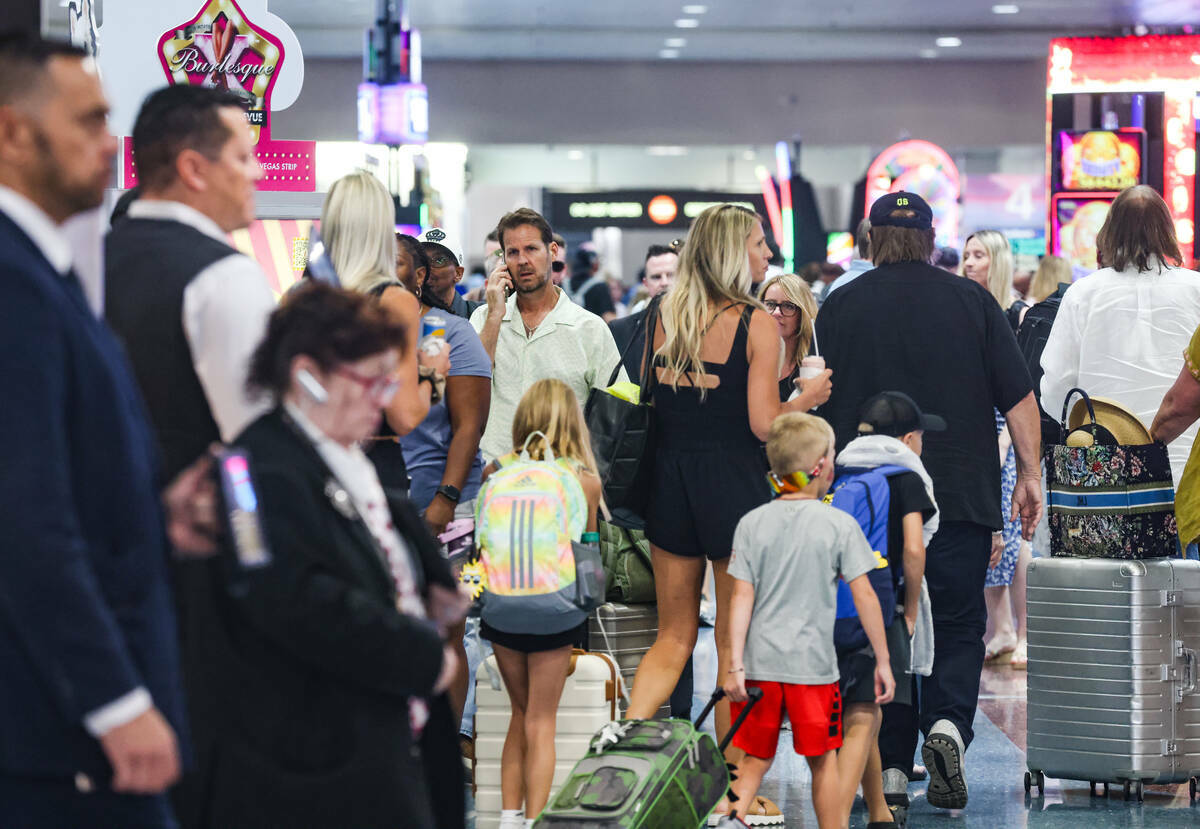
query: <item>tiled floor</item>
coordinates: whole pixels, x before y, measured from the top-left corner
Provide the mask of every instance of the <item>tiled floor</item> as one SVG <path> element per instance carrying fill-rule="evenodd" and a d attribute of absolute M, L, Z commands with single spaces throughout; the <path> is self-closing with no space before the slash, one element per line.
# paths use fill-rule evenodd
<path fill-rule="evenodd" d="M 1090 797 L 1086 782 L 1047 779 L 1043 798 L 1027 798 L 1023 790 L 1026 673 L 999 666 L 986 668 L 981 688 L 980 709 L 975 722 L 976 737 L 966 756 L 966 765 L 970 802 L 967 809 L 953 812 L 932 808 L 924 799 L 924 783 L 910 786 L 909 826 L 949 829 L 1107 829 L 1114 827 L 1200 827 L 1200 800 L 1190 806 L 1187 786 L 1154 786 L 1147 789 L 1144 803 L 1123 802 L 1120 789 L 1114 787 L 1110 797 Z M 817 823 L 810 805 L 810 777 L 804 760 L 792 754 L 789 732 L 782 735 L 777 761 L 764 782 L 762 794 L 774 800 L 784 812 L 788 829 L 816 829 Z M 850 824 L 853 829 L 866 827 L 866 813 L 856 809 Z"/>
<path fill-rule="evenodd" d="M 1027 800 L 1023 789 L 1025 724 L 1025 673 L 1002 666 L 985 669 L 981 691 L 980 710 L 975 723 L 976 738 L 967 754 L 966 764 L 970 802 L 966 810 L 951 812 L 933 808 L 924 800 L 924 784 L 910 785 L 909 827 L 1046 829 L 1107 829 L 1111 827 L 1200 827 L 1200 801 L 1189 807 L 1187 786 L 1149 786 L 1143 804 L 1123 802 L 1120 790 L 1114 787 L 1110 798 L 1090 797 L 1087 783 L 1047 779 L 1045 797 Z M 777 761 L 765 781 L 763 794 L 776 800 L 787 819 L 787 829 L 816 828 L 817 823 L 809 803 L 809 777 L 805 762 L 791 753 L 790 742 L 781 742 Z M 851 820 L 852 829 L 866 826 L 866 812 L 856 811 Z"/>

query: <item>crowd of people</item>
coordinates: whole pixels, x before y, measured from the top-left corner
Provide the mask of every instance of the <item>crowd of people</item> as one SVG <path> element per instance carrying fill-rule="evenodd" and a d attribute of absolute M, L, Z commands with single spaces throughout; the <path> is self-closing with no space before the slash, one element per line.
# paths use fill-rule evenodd
<path fill-rule="evenodd" d="M 719 679 L 732 702 L 717 707 L 715 731 L 723 737 L 752 687 L 764 694 L 726 753 L 739 770 L 730 803 L 752 825 L 782 823 L 777 807 L 756 794 L 788 716 L 795 750 L 809 760 L 819 825 L 844 828 L 860 783 L 873 827 L 887 827 L 904 807 L 920 737 L 931 805 L 962 809 L 969 799 L 964 768 L 985 660 L 1026 661 L 1023 576 L 1043 510 L 1042 423 L 1073 386 L 1128 403 L 1173 450 L 1181 543 L 1193 557 L 1200 532 L 1200 462 L 1191 456 L 1200 404 L 1200 274 L 1184 269 L 1167 207 L 1150 187 L 1133 187 L 1118 196 L 1098 241 L 1104 269 L 1072 286 L 1061 261 L 1047 255 L 1023 298 L 1014 293 L 1011 247 L 996 230 L 968 236 L 956 274 L 938 266 L 932 210 L 917 194 L 893 192 L 872 204 L 848 272 L 776 273 L 761 217 L 740 205 L 714 205 L 696 217 L 685 239 L 647 250 L 641 297 L 623 317 L 591 251 L 578 251 L 565 284 L 566 245 L 539 213 L 523 207 L 501 217 L 492 235 L 483 297 L 472 302 L 457 289 L 466 266 L 462 243 L 440 227 L 398 236 L 390 196 L 375 176 L 354 172 L 332 186 L 320 228 L 339 286 L 307 278 L 277 302 L 256 262 L 232 249 L 226 235 L 252 221 L 259 170 L 239 100 L 215 89 L 172 85 L 144 102 L 132 133 L 140 186 L 107 232 L 104 320 L 85 301 L 60 224 L 101 204 L 117 144 L 105 127 L 107 106 L 94 63 L 73 46 L 9 38 L 0 44 L 0 376 L 8 389 L 0 420 L 9 448 L 0 494 L 6 537 L 0 558 L 0 825 L 26 827 L 465 826 L 463 744 L 472 735 L 472 671 L 490 644 L 513 706 L 503 754 L 503 829 L 529 827 L 552 794 L 555 712 L 581 626 L 531 631 L 473 618 L 445 545 L 469 530 L 478 502 L 509 465 L 528 458 L 557 462 L 579 486 L 571 533 L 585 541 L 609 515 L 582 410 L 591 391 L 649 377 L 656 433 L 645 533 L 650 542 L 660 628 L 634 679 L 627 717 L 652 719 L 689 672 L 707 579 L 712 578 Z M 234 446 L 252 473 L 252 530 L 224 520 L 214 468 Z M 889 508 L 876 536 L 843 510 L 842 470 L 877 471 Z M 1038 366 L 1028 366 L 1015 333 L 1043 302 L 1059 310 Z"/>

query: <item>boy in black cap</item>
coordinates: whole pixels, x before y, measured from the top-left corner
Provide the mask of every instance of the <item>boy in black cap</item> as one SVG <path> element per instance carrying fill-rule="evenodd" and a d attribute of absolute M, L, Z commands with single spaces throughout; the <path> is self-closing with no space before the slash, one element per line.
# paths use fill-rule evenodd
<path fill-rule="evenodd" d="M 886 539 L 887 563 L 878 567 L 889 569 L 896 613 L 887 632 L 892 671 L 897 680 L 895 699 L 883 707 L 882 721 L 890 727 L 910 732 L 913 753 L 917 731 L 912 705 L 916 692 L 916 674 L 928 674 L 932 666 L 932 619 L 927 616 L 920 636 L 914 637 L 919 627 L 926 541 L 938 527 L 932 483 L 920 460 L 924 431 L 945 431 L 945 421 L 938 416 L 925 414 L 909 396 L 897 391 L 885 391 L 869 399 L 862 407 L 857 437 L 837 457 L 840 478 L 835 488 L 866 470 L 878 469 L 887 476 L 888 500 Z M 844 746 L 838 757 L 844 807 L 850 808 L 860 779 L 869 817 L 868 829 L 886 829 L 895 825 L 891 808 L 907 809 L 908 768 L 883 770 L 877 740 L 882 714 L 870 690 L 874 659 L 869 648 L 839 649 L 839 665 L 844 706 Z M 885 775 L 895 779 L 885 788 Z"/>

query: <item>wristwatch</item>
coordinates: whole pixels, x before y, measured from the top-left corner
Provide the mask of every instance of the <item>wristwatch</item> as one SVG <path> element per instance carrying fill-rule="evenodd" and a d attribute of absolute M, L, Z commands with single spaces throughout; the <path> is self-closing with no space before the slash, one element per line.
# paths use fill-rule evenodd
<path fill-rule="evenodd" d="M 445 484 L 438 487 L 436 492 L 455 504 L 459 503 L 461 498 L 461 490 L 451 485 Z"/>

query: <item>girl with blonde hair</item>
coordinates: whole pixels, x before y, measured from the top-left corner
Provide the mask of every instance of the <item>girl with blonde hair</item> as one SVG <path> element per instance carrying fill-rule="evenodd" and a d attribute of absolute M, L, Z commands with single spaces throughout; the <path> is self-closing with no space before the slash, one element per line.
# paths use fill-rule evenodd
<path fill-rule="evenodd" d="M 767 312 L 774 318 L 784 345 L 782 362 L 779 374 L 780 401 L 787 401 L 796 390 L 795 382 L 799 377 L 801 361 L 808 355 L 814 340 L 814 327 L 817 310 L 817 304 L 810 287 L 802 278 L 795 274 L 782 274 L 772 277 L 762 284 L 759 293 L 759 298 Z"/>
<path fill-rule="evenodd" d="M 586 623 L 559 633 L 511 633 L 495 629 L 485 621 L 481 625 L 480 636 L 491 642 L 510 702 L 512 714 L 502 752 L 501 781 L 502 805 L 500 829 L 529 827 L 548 802 L 556 763 L 555 738 L 557 709 L 568 674 L 572 645 L 586 637 Z M 591 534 L 597 531 L 597 511 L 603 509 L 601 486 L 582 409 L 572 389 L 561 380 L 551 378 L 537 381 L 523 395 L 514 414 L 512 434 L 514 451 L 490 464 L 484 471 L 484 481 L 499 468 L 514 462 L 524 449 L 532 460 L 547 460 L 551 455 L 578 478 L 588 505 L 584 531 Z"/>
<path fill-rule="evenodd" d="M 780 404 L 778 378 L 782 347 L 777 325 L 749 293 L 752 283 L 763 281 L 771 255 L 759 216 L 742 206 L 726 204 L 710 207 L 694 220 L 681 254 L 676 280 L 661 305 L 661 318 L 651 334 L 652 391 L 657 429 L 653 480 L 646 518 L 646 535 L 651 543 L 660 625 L 657 639 L 638 667 L 628 717 L 649 718 L 668 699 L 696 642 L 701 592 L 708 558 L 713 564 L 717 605 L 716 633 L 720 677 L 729 669 L 728 609 L 733 583 L 727 572 L 734 530 L 743 515 L 771 499 L 762 446 L 774 418 L 783 411 L 804 411 L 826 400 L 831 388 L 828 371 L 806 383 L 797 401 Z M 728 705 L 717 708 L 717 736 L 729 730 Z"/>

